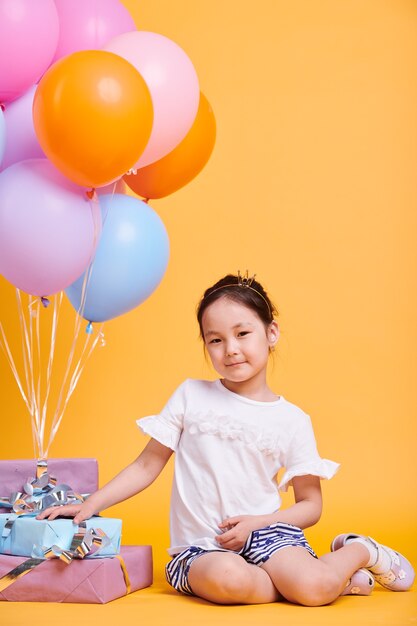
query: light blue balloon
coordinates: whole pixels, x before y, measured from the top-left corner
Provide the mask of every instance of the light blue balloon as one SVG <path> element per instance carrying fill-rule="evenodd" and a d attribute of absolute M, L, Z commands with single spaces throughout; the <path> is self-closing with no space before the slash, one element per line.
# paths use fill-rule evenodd
<path fill-rule="evenodd" d="M 5 150 L 6 140 L 6 125 L 3 112 L 0 106 L 0 165 L 1 165 L 3 158 Z"/>
<path fill-rule="evenodd" d="M 87 287 L 87 293 L 83 317 L 90 322 L 102 322 L 123 314 L 136 307 L 149 297 L 159 284 L 166 270 L 169 257 L 169 242 L 167 233 L 162 221 L 155 211 L 143 201 L 124 194 L 99 196 L 100 208 L 102 213 L 103 227 Z M 84 274 L 66 289 L 67 296 L 76 310 L 80 308 L 84 278 Z"/>

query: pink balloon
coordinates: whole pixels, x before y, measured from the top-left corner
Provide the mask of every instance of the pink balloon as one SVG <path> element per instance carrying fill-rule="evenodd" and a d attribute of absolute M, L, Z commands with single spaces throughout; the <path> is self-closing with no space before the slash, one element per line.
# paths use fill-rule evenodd
<path fill-rule="evenodd" d="M 50 64 L 55 52 L 58 40 L 59 28 L 58 14 L 53 0 L 0 0 L 0 103 L 14 100 L 38 80 Z"/>
<path fill-rule="evenodd" d="M 6 127 L 6 143 L 4 156 L 1 169 L 5 169 L 16 162 L 34 158 L 45 158 L 43 151 L 38 142 L 33 125 L 32 110 L 33 98 L 37 86 L 33 85 L 28 91 L 5 107 L 4 115 Z"/>
<path fill-rule="evenodd" d="M 173 41 L 160 34 L 142 31 L 136 31 L 120 35 L 108 43 L 105 49 L 123 57 L 137 69 L 144 79 L 150 91 L 154 109 L 154 122 L 150 140 L 135 167 L 140 168 L 158 160 L 173 150 L 189 131 L 195 119 L 199 104 L 199 81 L 192 62 L 182 49 Z"/>
<path fill-rule="evenodd" d="M 128 11 L 119 0 L 55 0 L 59 17 L 60 29 L 59 40 L 54 59 L 56 60 L 61 57 L 79 50 L 94 49 L 101 49 L 113 38 L 120 34 L 135 30 L 135 23 Z"/>
<path fill-rule="evenodd" d="M 0 173 L 0 272 L 8 280 L 21 290 L 36 296 L 45 296 L 53 294 L 66 288 L 80 276 L 87 267 L 93 255 L 101 230 L 101 219 L 98 201 L 89 201 L 83 188 L 79 187 L 67 179 L 46 159 L 35 159 L 17 163 Z"/>

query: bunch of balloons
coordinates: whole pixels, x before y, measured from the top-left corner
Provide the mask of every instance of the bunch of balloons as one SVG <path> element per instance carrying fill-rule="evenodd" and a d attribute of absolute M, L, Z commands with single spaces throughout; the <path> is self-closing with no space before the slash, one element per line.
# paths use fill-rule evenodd
<path fill-rule="evenodd" d="M 175 42 L 160 34 L 137 30 L 131 16 L 118 0 L 0 0 L 0 273 L 20 290 L 42 298 L 65 290 L 73 306 L 79 311 L 87 269 L 89 276 L 83 316 L 90 321 L 105 321 L 135 308 L 155 290 L 165 273 L 169 254 L 168 236 L 161 220 L 147 203 L 149 199 L 167 196 L 192 180 L 207 163 L 214 145 L 217 125 L 210 105 L 200 90 L 197 74 L 188 56 Z M 127 186 L 146 201 L 124 193 Z"/>

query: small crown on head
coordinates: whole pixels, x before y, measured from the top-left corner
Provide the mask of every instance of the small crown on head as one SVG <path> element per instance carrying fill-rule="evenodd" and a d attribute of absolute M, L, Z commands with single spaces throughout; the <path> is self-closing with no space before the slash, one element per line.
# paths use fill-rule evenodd
<path fill-rule="evenodd" d="M 202 297 L 202 301 L 206 298 L 208 298 L 216 292 L 223 290 L 227 288 L 244 288 L 249 289 L 255 292 L 265 303 L 269 311 L 271 318 L 273 319 L 274 312 L 271 308 L 270 304 L 266 298 L 259 290 L 252 286 L 252 284 L 256 278 L 256 274 L 249 278 L 248 270 L 246 270 L 244 277 L 238 269 L 237 276 L 238 281 L 234 283 L 223 284 L 211 290 Z"/>
<path fill-rule="evenodd" d="M 248 271 L 247 269 L 244 276 L 241 275 L 240 270 L 238 270 L 238 285 L 241 287 L 251 287 L 252 284 L 255 279 L 256 275 L 255 273 L 252 277 L 249 277 Z"/>

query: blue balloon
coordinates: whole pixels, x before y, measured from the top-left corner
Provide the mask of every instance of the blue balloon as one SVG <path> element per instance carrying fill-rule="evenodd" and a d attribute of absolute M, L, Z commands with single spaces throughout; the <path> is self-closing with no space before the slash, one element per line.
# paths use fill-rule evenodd
<path fill-rule="evenodd" d="M 162 221 L 155 211 L 143 201 L 124 194 L 100 195 L 99 200 L 103 223 L 102 233 L 97 248 L 87 285 L 85 307 L 82 313 L 85 319 L 92 322 L 102 322 L 123 314 L 136 307 L 149 297 L 159 284 L 166 270 L 169 257 L 169 242 L 167 233 Z M 66 293 L 71 303 L 78 312 L 80 308 L 85 273 L 66 289 Z"/>
<path fill-rule="evenodd" d="M 5 150 L 6 140 L 6 125 L 3 112 L 0 106 L 0 165 L 1 165 Z"/>

